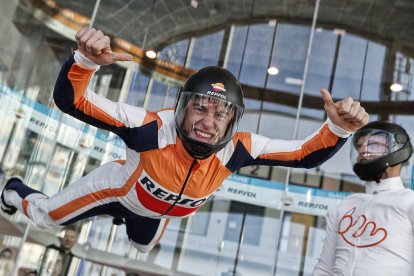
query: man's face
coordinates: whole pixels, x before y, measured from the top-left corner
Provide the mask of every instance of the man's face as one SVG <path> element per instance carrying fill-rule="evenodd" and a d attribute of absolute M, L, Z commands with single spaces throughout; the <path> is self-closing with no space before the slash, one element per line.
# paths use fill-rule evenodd
<path fill-rule="evenodd" d="M 376 134 L 372 135 L 370 134 L 365 136 L 361 136 L 358 140 L 356 147 L 358 154 L 357 161 L 369 160 L 374 159 L 389 153 L 388 145 L 387 140 L 387 134 Z"/>
<path fill-rule="evenodd" d="M 11 252 L 7 251 L 6 250 L 3 254 L 2 258 L 5 259 L 11 259 Z"/>
<path fill-rule="evenodd" d="M 183 127 L 189 137 L 198 141 L 213 145 L 220 141 L 225 134 L 228 125 L 234 114 L 234 110 L 229 106 L 218 100 L 209 98 L 193 97 L 187 104 Z"/>
<path fill-rule="evenodd" d="M 74 245 L 77 241 L 78 235 L 76 231 L 72 230 L 66 230 L 64 236 L 61 240 L 61 247 L 65 249 L 70 250 Z"/>

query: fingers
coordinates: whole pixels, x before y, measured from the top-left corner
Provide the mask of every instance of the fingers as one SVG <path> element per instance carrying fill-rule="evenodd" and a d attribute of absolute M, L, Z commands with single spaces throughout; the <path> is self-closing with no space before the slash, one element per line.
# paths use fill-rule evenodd
<path fill-rule="evenodd" d="M 90 28 L 87 27 L 82 28 L 80 31 L 77 32 L 75 36 L 75 40 L 78 41 L 83 34 Z"/>
<path fill-rule="evenodd" d="M 117 61 L 130 61 L 133 59 L 132 55 L 125 53 L 113 53 L 110 44 L 110 38 L 101 31 L 93 28 L 86 27 L 82 29 L 76 34 L 75 38 L 78 46 L 78 50 L 84 55 L 92 61 L 99 65 L 106 65 L 111 64 Z"/>
<path fill-rule="evenodd" d="M 368 122 L 368 114 L 365 109 L 361 105 L 359 101 L 355 101 L 351 98 L 349 97 L 337 103 L 339 108 L 337 109 L 338 113 L 343 120 L 351 122 L 361 122 L 366 121 L 365 124 Z"/>
<path fill-rule="evenodd" d="M 348 97 L 340 101 L 336 102 L 335 101 L 335 106 L 339 115 L 346 115 L 351 112 L 352 106 L 354 104 L 354 100 L 350 97 Z"/>
<path fill-rule="evenodd" d="M 325 106 L 329 108 L 329 107 L 334 106 L 334 103 L 330 93 L 327 89 L 321 89 L 320 93 L 321 93 Z"/>
<path fill-rule="evenodd" d="M 360 120 L 361 126 L 365 126 L 369 121 L 369 114 L 367 112 L 363 112 L 365 113 L 361 121 Z"/>
<path fill-rule="evenodd" d="M 325 104 L 325 109 L 330 120 L 334 123 L 340 127 L 344 129 L 352 132 L 367 124 L 369 120 L 369 116 L 365 109 L 361 105 L 359 101 L 354 101 L 350 96 L 340 101 L 333 102 L 332 97 L 326 89 L 322 89 L 321 94 L 324 100 Z"/>
<path fill-rule="evenodd" d="M 97 31 L 87 40 L 86 45 L 86 49 L 89 54 L 98 55 L 102 53 L 102 51 L 109 47 L 110 41 L 109 37 L 105 36 L 101 30 Z"/>
<path fill-rule="evenodd" d="M 130 61 L 134 58 L 133 57 L 131 54 L 123 53 L 113 53 L 113 57 L 114 61 Z"/>
<path fill-rule="evenodd" d="M 344 116 L 342 117 L 346 119 L 351 119 L 355 118 L 360 111 L 361 105 L 360 107 L 360 102 L 356 101 L 352 101 L 350 104 L 350 107 L 348 112 L 345 112 L 345 110 L 343 114 L 340 114 Z M 346 108 L 348 108 L 347 106 Z"/>
<path fill-rule="evenodd" d="M 84 54 L 87 54 L 86 43 L 96 30 L 93 28 L 91 28 L 85 27 L 78 32 L 75 37 L 77 44 L 79 50 Z"/>
<path fill-rule="evenodd" d="M 100 55 L 104 51 L 110 51 L 110 41 L 109 37 L 105 36 L 103 32 L 99 30 L 95 30 L 94 28 L 84 28 L 77 33 L 76 37 L 75 37 L 80 51 L 85 54 L 94 55 Z"/>
<path fill-rule="evenodd" d="M 368 114 L 363 107 L 360 107 L 357 113 L 354 118 L 357 121 L 363 121 L 364 117 L 364 116 Z"/>

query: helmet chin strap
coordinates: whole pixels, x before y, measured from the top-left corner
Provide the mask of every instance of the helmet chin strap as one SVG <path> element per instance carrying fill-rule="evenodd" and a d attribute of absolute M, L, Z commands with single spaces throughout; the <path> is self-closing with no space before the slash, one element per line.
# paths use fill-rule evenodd
<path fill-rule="evenodd" d="M 376 176 L 374 180 L 378 185 L 380 182 L 380 181 L 383 177 L 385 173 L 385 170 L 387 169 L 384 169 L 379 171 L 377 176 Z"/>
<path fill-rule="evenodd" d="M 220 137 L 219 129 L 217 127 L 215 137 L 215 144 L 217 144 L 219 142 L 222 137 Z"/>

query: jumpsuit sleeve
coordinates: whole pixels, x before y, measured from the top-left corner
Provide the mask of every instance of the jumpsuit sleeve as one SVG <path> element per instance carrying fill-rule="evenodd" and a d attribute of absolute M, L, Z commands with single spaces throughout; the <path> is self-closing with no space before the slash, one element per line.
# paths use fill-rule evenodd
<path fill-rule="evenodd" d="M 258 165 L 281 166 L 301 168 L 311 168 L 319 166 L 333 156 L 344 144 L 351 133 L 338 127 L 328 120 L 321 128 L 303 140 L 285 140 L 271 139 L 255 134 L 251 133 L 251 152 L 250 150 L 251 159 L 243 165 L 245 166 L 252 165 Z"/>
<path fill-rule="evenodd" d="M 84 122 L 94 126 L 114 133 L 124 140 L 125 144 L 130 148 L 140 151 L 156 147 L 157 137 L 153 134 L 157 132 L 159 120 L 154 117 L 154 113 L 145 111 L 145 109 L 109 100 L 88 88 L 91 79 L 95 72 L 99 66 L 95 65 L 80 53 L 76 51 L 66 62 L 62 67 L 55 85 L 53 95 L 56 106 L 62 111 Z"/>
<path fill-rule="evenodd" d="M 326 219 L 326 234 L 324 243 L 323 248 L 321 254 L 318 259 L 318 261 L 315 267 L 312 276 L 325 276 L 333 275 L 334 264 L 335 262 L 336 243 L 337 233 L 336 224 L 337 226 L 336 219 L 336 208 L 328 212 Z"/>

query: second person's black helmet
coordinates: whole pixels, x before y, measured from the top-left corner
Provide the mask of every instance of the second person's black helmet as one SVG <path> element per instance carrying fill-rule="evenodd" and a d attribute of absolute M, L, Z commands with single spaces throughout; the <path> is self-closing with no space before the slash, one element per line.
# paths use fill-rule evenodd
<path fill-rule="evenodd" d="M 413 150 L 409 137 L 405 129 L 398 125 L 393 123 L 382 121 L 375 121 L 368 124 L 357 131 L 352 138 L 353 145 L 351 153 L 351 160 L 354 172 L 356 173 L 361 180 L 370 181 L 379 181 L 381 178 L 387 167 L 392 167 L 405 162 L 411 157 Z"/>
<path fill-rule="evenodd" d="M 175 121 L 178 134 L 182 141 L 185 148 L 193 157 L 200 158 L 205 158 L 221 150 L 232 138 L 237 130 L 239 121 L 244 111 L 243 92 L 240 83 L 232 73 L 225 69 L 217 66 L 209 66 L 201 69 L 191 75 L 186 81 L 178 96 L 175 108 Z M 222 109 L 227 111 L 228 119 L 227 124 L 224 131 L 214 139 L 214 142 L 201 141 L 191 137 L 188 132 L 188 127 L 186 130 L 185 123 L 186 115 L 188 114 L 189 104 L 196 101 L 199 106 L 201 102 L 206 103 L 213 103 Z"/>

